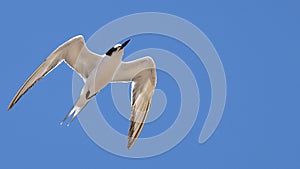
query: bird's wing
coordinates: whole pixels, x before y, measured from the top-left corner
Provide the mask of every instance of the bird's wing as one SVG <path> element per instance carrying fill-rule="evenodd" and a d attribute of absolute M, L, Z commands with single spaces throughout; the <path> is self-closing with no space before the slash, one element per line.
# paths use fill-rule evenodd
<path fill-rule="evenodd" d="M 63 61 L 64 61 L 73 69 L 85 80 L 87 77 L 90 70 L 94 64 L 96 64 L 97 60 L 102 58 L 88 50 L 84 41 L 83 37 L 80 35 L 71 39 L 64 43 L 51 53 L 47 58 L 34 72 L 26 81 L 21 87 L 16 94 L 10 103 L 8 110 L 12 108 L 25 93 L 37 82 L 43 77 L 57 66 Z M 83 66 L 88 65 L 87 68 Z"/>
<path fill-rule="evenodd" d="M 114 76 L 112 82 L 125 82 L 132 81 L 131 101 L 132 107 L 130 121 L 131 122 L 128 134 L 128 144 L 127 146 L 129 150 L 133 146 L 137 139 L 140 134 L 145 122 L 150 106 L 153 94 L 155 89 L 156 83 L 156 73 L 155 64 L 151 57 L 145 57 L 144 58 L 138 59 L 134 61 L 126 62 L 122 62 L 120 66 Z"/>

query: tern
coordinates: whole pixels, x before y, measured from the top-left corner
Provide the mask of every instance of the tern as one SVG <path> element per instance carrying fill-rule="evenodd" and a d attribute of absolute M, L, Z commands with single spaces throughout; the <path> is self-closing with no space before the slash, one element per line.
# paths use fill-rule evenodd
<path fill-rule="evenodd" d="M 154 60 L 149 55 L 132 61 L 126 62 L 122 61 L 122 57 L 124 54 L 124 47 L 128 44 L 130 40 L 125 41 L 124 43 L 115 45 L 102 55 L 97 54 L 88 49 L 82 35 L 78 35 L 67 41 L 61 45 L 49 55 L 46 59 L 34 72 L 21 87 L 13 98 L 8 107 L 9 111 L 27 91 L 37 82 L 58 66 L 63 61 L 79 75 L 85 83 L 78 99 L 61 123 L 62 124 L 72 115 L 73 115 L 68 125 L 74 120 L 89 101 L 109 83 L 117 83 L 132 82 L 131 89 L 131 106 L 130 127 L 128 133 L 128 143 L 127 148 L 129 149 L 133 146 L 141 132 L 145 122 L 151 103 L 152 98 L 155 88 L 157 79 L 156 74 L 156 68 Z"/>

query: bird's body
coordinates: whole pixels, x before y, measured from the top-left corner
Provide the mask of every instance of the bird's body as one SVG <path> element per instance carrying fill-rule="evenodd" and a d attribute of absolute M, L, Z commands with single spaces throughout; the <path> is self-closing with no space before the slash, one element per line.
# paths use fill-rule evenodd
<path fill-rule="evenodd" d="M 85 84 L 78 99 L 68 114 L 66 115 L 61 124 L 73 114 L 73 116 L 69 124 L 73 121 L 89 101 L 103 88 L 109 83 L 114 82 L 133 82 L 132 93 L 132 105 L 131 124 L 128 135 L 129 142 L 128 143 L 128 149 L 134 144 L 142 129 L 148 113 L 156 83 L 156 75 L 155 64 L 151 57 L 146 57 L 129 62 L 122 62 L 122 57 L 124 53 L 124 47 L 128 44 L 129 40 L 122 44 L 118 44 L 113 47 L 104 55 L 99 55 L 91 51 L 87 48 L 83 37 L 80 35 L 71 39 L 60 46 L 53 52 L 50 55 L 37 69 L 28 79 L 19 90 L 9 105 L 8 109 L 11 109 L 14 104 L 38 81 L 62 62 L 64 61 L 75 71 L 79 74 L 85 83 Z"/>

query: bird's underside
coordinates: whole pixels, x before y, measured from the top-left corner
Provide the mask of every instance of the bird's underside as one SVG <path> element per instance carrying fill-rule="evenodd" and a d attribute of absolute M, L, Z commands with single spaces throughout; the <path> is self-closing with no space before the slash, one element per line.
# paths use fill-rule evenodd
<path fill-rule="evenodd" d="M 87 48 L 83 37 L 80 35 L 71 39 L 60 46 L 53 52 L 48 57 L 34 72 L 21 87 L 13 98 L 8 108 L 9 111 L 19 100 L 33 85 L 50 72 L 63 61 L 69 65 L 72 69 L 78 73 L 85 83 L 85 84 L 77 101 L 63 120 L 62 123 L 72 115 L 72 118 L 68 124 L 70 124 L 78 115 L 85 106 L 99 91 L 92 90 L 88 83 L 93 80 L 92 78 L 97 77 L 95 69 L 102 64 L 107 57 L 113 57 L 115 56 L 99 55 L 94 53 Z M 154 92 L 156 84 L 156 71 L 155 64 L 152 58 L 147 56 L 133 61 L 125 62 L 121 62 L 115 70 L 110 82 L 114 83 L 123 82 L 132 82 L 131 101 L 132 107 L 130 121 L 131 122 L 128 134 L 128 149 L 130 149 L 137 139 L 140 134 L 145 122 L 150 107 L 152 96 Z M 93 87 L 98 86 L 95 83 Z"/>

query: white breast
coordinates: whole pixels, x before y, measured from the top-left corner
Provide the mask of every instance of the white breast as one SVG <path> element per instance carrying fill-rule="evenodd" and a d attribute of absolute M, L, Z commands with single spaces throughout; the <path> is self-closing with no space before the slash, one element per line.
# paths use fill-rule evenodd
<path fill-rule="evenodd" d="M 88 79 L 89 83 L 95 83 L 93 84 L 89 84 L 93 86 L 94 85 L 96 91 L 99 91 L 109 83 L 110 83 L 116 70 L 120 64 L 122 59 L 106 56 L 101 60 L 101 62 L 96 65 L 98 65 L 95 69 L 91 75 Z"/>

